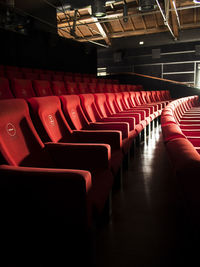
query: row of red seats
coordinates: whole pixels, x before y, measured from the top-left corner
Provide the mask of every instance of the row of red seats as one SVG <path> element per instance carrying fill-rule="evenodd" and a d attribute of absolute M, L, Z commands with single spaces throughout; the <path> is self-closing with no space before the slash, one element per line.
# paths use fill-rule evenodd
<path fill-rule="evenodd" d="M 129 152 L 132 145 L 137 137 L 160 115 L 162 110 L 169 101 L 166 97 L 167 93 L 153 92 L 135 92 L 110 93 L 32 97 L 25 100 L 17 98 L 0 100 L 0 176 L 1 174 L 0 185 L 1 190 L 0 199 L 3 206 L 1 210 L 2 222 L 7 230 L 5 240 L 22 239 L 22 232 L 33 245 L 32 238 L 38 241 L 36 248 L 41 242 L 41 236 L 46 240 L 41 247 L 42 254 L 45 247 L 62 249 L 60 240 L 52 238 L 53 235 L 60 236 L 65 243 L 69 240 L 76 240 L 74 247 L 70 244 L 68 252 L 77 251 L 77 246 L 81 247 L 78 253 L 87 247 L 82 237 L 91 225 L 93 219 L 99 216 L 104 211 L 112 190 L 114 181 L 120 172 L 123 159 Z M 15 238 L 16 233 L 20 233 L 20 237 Z M 34 228 L 34 235 L 30 236 Z M 17 229 L 13 233 L 12 229 Z M 72 239 L 68 238 L 72 234 Z"/>
<path fill-rule="evenodd" d="M 32 80 L 16 79 L 11 79 L 10 84 L 8 79 L 0 77 L 0 99 L 14 98 L 12 96 L 19 98 L 27 98 L 35 96 L 61 95 L 66 94 L 92 93 L 105 93 L 103 92 L 111 93 L 116 92 L 114 93 L 132 91 L 137 91 L 138 86 L 133 85 L 119 84 L 107 84 L 85 83 L 81 83 L 57 81 L 51 81 L 53 82 L 36 80 L 30 81 Z M 147 100 L 148 102 L 159 101 L 163 99 L 170 99 L 169 91 L 157 91 L 157 95 L 154 96 L 152 92 L 148 95 L 142 96 L 143 100 L 142 102 L 146 102 L 145 98 L 149 98 Z M 141 94 L 145 94 L 144 92 Z"/>
<path fill-rule="evenodd" d="M 106 200 L 112 187 L 113 179 L 113 175 L 116 175 L 120 168 L 122 159 L 122 153 L 127 154 L 134 140 L 145 128 L 149 123 L 159 116 L 164 105 L 166 105 L 167 101 L 161 101 L 138 106 L 134 103 L 137 99 L 125 92 L 123 94 L 100 94 L 64 95 L 59 98 L 58 96 L 36 97 L 28 99 L 37 132 L 35 130 L 32 123 L 25 100 L 17 99 L 1 100 L 0 112 L 1 120 L 1 152 L 5 159 L 10 165 L 28 167 L 60 167 L 86 169 L 92 172 L 92 202 L 96 210 L 102 210 Z M 95 139 L 97 143 L 103 143 L 103 145 L 75 145 L 74 142 L 93 142 Z M 82 147 L 88 152 L 87 157 L 81 151 Z M 57 144 L 47 143 L 45 147 L 43 142 L 52 142 Z M 61 109 L 60 98 L 62 102 L 63 109 Z M 73 141 L 73 144 L 65 144 Z M 98 133 L 99 129 L 104 132 Z M 105 173 L 102 177 L 102 172 Z"/>
<path fill-rule="evenodd" d="M 176 174 L 179 196 L 182 196 L 182 203 L 184 203 L 185 213 L 188 219 L 189 223 L 192 223 L 191 229 L 194 231 L 193 233 L 196 237 L 199 232 L 200 217 L 199 213 L 200 203 L 199 191 L 200 185 L 199 175 L 200 171 L 200 116 L 199 96 L 191 96 L 189 97 L 185 97 L 171 102 L 163 111 L 161 117 L 161 121 L 164 143 L 165 141 L 166 148 L 173 166 L 174 172 Z"/>
<path fill-rule="evenodd" d="M 38 69 L 25 68 L 21 68 L 14 66 L 6 66 L 0 65 L 0 77 L 4 77 L 10 79 L 18 78 L 19 79 L 41 80 L 56 81 L 62 81 L 77 82 L 98 83 L 118 83 L 118 80 L 114 79 L 111 79 L 97 78 L 95 74 L 90 74 L 74 73 L 61 71 L 57 71 Z"/>

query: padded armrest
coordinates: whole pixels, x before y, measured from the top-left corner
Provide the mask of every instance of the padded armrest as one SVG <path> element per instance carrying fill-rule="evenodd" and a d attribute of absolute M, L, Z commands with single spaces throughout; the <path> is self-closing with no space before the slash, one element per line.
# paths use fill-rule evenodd
<path fill-rule="evenodd" d="M 124 113 L 125 114 L 129 113 L 127 114 L 131 113 L 130 114 L 132 113 L 135 114 L 139 114 L 140 116 L 140 120 L 144 120 L 146 116 L 146 114 L 144 110 L 136 110 L 138 109 L 134 110 L 133 108 L 129 109 L 122 111 L 122 115 Z"/>
<path fill-rule="evenodd" d="M 144 113 L 144 116 L 149 117 L 150 113 L 150 110 L 149 109 L 144 107 L 145 108 L 136 107 L 132 107 L 134 108 L 130 108 L 132 109 L 136 111 L 136 112 L 139 111 Z"/>
<path fill-rule="evenodd" d="M 100 123 L 101 122 L 98 122 L 94 123 L 90 123 L 89 126 L 90 129 L 103 130 L 114 130 L 121 131 L 122 133 L 122 139 L 130 137 L 129 136 L 129 124 L 125 122 L 108 122 L 110 123 L 106 122 Z"/>
<path fill-rule="evenodd" d="M 78 131 L 74 130 L 72 135 L 75 139 L 77 141 L 84 143 L 93 143 L 91 142 L 98 143 L 108 144 L 110 145 L 112 150 L 121 150 L 122 146 L 122 134 L 120 131 L 104 130 L 95 131 L 89 130 L 82 130 Z"/>
<path fill-rule="evenodd" d="M 45 144 L 45 148 L 54 160 L 57 167 L 62 168 L 82 169 L 87 170 L 93 171 L 99 169 L 107 169 L 110 167 L 111 153 L 111 147 L 107 144 L 100 144 L 68 143 L 55 143 L 49 142 Z"/>
<path fill-rule="evenodd" d="M 134 119 L 135 120 L 135 124 L 139 124 L 141 120 L 141 118 L 140 114 L 136 113 L 138 114 L 132 113 L 128 113 L 127 115 L 127 112 L 121 112 L 113 115 L 114 117 L 118 117 L 122 118 L 120 117 L 129 118 L 127 117 Z"/>
<path fill-rule="evenodd" d="M 66 225 L 70 224 L 70 225 L 87 223 L 88 219 L 86 217 L 90 212 L 90 196 L 88 196 L 92 186 L 91 176 L 90 172 L 79 170 L 52 169 L 46 168 L 20 167 L 16 166 L 0 165 L 0 172 L 1 177 L 0 182 L 0 187 L 4 190 L 1 190 L 1 198 L 4 198 L 4 204 L 12 210 L 17 206 L 17 209 L 25 210 L 25 213 L 30 212 L 31 214 L 35 211 L 39 213 L 38 209 L 41 209 L 49 214 L 62 217 L 65 221 Z"/>
<path fill-rule="evenodd" d="M 121 114 L 115 114 L 115 116 L 114 117 L 102 118 L 101 121 L 106 122 L 125 122 L 129 124 L 129 126 L 130 130 L 134 130 L 135 128 L 135 118 L 131 118 L 130 116 L 130 119 L 127 115 L 127 118 L 124 114 L 124 116 L 121 116 Z"/>

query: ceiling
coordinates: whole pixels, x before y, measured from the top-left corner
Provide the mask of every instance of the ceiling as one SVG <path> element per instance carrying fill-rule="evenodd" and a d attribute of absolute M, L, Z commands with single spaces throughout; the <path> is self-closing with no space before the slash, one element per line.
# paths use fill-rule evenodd
<path fill-rule="evenodd" d="M 139 11 L 139 0 L 129 0 L 119 1 L 119 0 L 112 3 L 106 2 L 106 16 L 100 19 L 96 18 L 91 15 L 91 6 L 86 6 L 82 8 L 79 8 L 77 13 L 73 10 L 67 10 L 60 7 L 57 10 L 57 23 L 59 35 L 82 42 L 92 42 L 107 47 L 112 46 L 112 43 L 118 38 L 124 38 L 143 35 L 151 35 L 157 33 L 169 32 L 173 40 L 180 40 L 182 31 L 184 30 L 200 28 L 200 4 L 196 4 L 190 0 L 155 0 L 157 4 L 155 9 L 153 11 L 145 12 Z M 123 11 L 125 3 L 127 8 L 127 17 Z"/>

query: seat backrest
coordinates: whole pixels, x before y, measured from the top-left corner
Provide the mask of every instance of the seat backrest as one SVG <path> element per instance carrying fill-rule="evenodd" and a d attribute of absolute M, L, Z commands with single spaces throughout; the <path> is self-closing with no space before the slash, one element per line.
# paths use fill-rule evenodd
<path fill-rule="evenodd" d="M 0 77 L 0 99 L 8 99 L 13 98 L 12 92 L 11 92 L 8 79 L 4 78 L 5 77 Z"/>
<path fill-rule="evenodd" d="M 105 93 L 105 84 L 103 83 L 98 83 L 96 87 L 96 93 Z"/>
<path fill-rule="evenodd" d="M 45 97 L 38 97 L 30 98 L 28 101 L 31 107 L 33 115 L 33 120 L 35 124 L 35 126 L 39 134 L 43 141 L 48 142 L 46 141 L 58 142 L 63 140 L 63 141 L 67 142 L 67 140 L 72 132 L 66 120 L 61 108 L 61 105 L 59 97 L 55 96 L 49 96 Z"/>
<path fill-rule="evenodd" d="M 60 96 L 58 95 L 63 95 L 67 94 L 66 88 L 65 87 L 65 83 L 62 81 L 52 81 L 52 91 L 54 94 L 55 95 Z"/>
<path fill-rule="evenodd" d="M 113 84 L 105 84 L 105 92 L 110 93 L 114 92 L 113 91 Z"/>
<path fill-rule="evenodd" d="M 64 79 L 63 80 L 63 75 L 61 74 L 55 74 L 53 75 L 52 76 L 52 80 L 55 81 L 63 81 Z"/>
<path fill-rule="evenodd" d="M 0 100 L 0 151 L 6 161 L 11 165 L 18 166 L 41 167 L 53 167 L 51 160 L 45 152 L 43 144 L 36 131 L 30 118 L 28 106 L 25 100 L 21 99 L 11 99 L 7 100 Z"/>
<path fill-rule="evenodd" d="M 50 82 L 45 80 L 46 81 L 38 80 L 34 80 L 33 82 L 33 86 L 37 96 L 48 96 L 53 95 L 51 88 L 51 86 Z"/>
<path fill-rule="evenodd" d="M 129 95 L 132 93 L 126 92 L 122 92 L 123 100 L 126 107 L 128 109 L 134 106 L 134 105 L 131 100 L 131 96 Z"/>
<path fill-rule="evenodd" d="M 32 68 L 30 68 L 22 67 L 21 70 L 21 72 L 26 73 L 32 73 Z"/>
<path fill-rule="evenodd" d="M 0 69 L 0 77 L 5 77 L 6 76 L 5 73 L 4 69 Z"/>
<path fill-rule="evenodd" d="M 119 112 L 119 107 L 118 107 L 116 102 L 115 99 L 115 94 L 113 93 L 106 93 L 106 98 L 108 106 L 112 113 L 116 113 Z"/>
<path fill-rule="evenodd" d="M 97 91 L 97 83 L 92 82 L 94 83 L 89 83 L 88 86 L 88 92 L 91 93 L 96 93 Z"/>
<path fill-rule="evenodd" d="M 94 95 L 92 94 L 80 94 L 79 97 L 80 95 L 81 104 L 83 111 L 87 118 L 89 122 L 97 122 L 95 121 L 101 120 L 101 115 L 99 113 L 95 103 Z"/>
<path fill-rule="evenodd" d="M 119 84 L 113 84 L 113 92 L 117 93 L 121 91 L 120 88 Z"/>
<path fill-rule="evenodd" d="M 119 92 L 117 93 L 115 93 L 115 99 L 117 106 L 119 109 L 119 111 L 123 111 L 125 108 L 123 101 L 123 97 L 121 93 Z"/>
<path fill-rule="evenodd" d="M 42 80 L 51 81 L 52 77 L 51 79 L 51 74 L 49 73 L 40 73 L 39 75 L 39 79 Z"/>
<path fill-rule="evenodd" d="M 128 86 L 129 85 L 123 84 L 119 84 L 120 91 L 123 92 L 129 91 Z"/>
<path fill-rule="evenodd" d="M 34 80 L 38 80 L 39 78 L 39 74 L 38 73 L 30 72 L 26 72 L 24 73 L 24 77 L 25 79 Z"/>
<path fill-rule="evenodd" d="M 80 94 L 88 93 L 88 84 L 85 82 L 79 82 L 81 83 L 77 83 L 77 87 Z"/>
<path fill-rule="evenodd" d="M 17 78 L 22 79 L 23 77 L 23 73 L 18 71 L 19 72 L 15 71 L 7 71 L 6 73 L 6 77 L 9 79 Z"/>
<path fill-rule="evenodd" d="M 77 85 L 75 82 L 65 82 L 66 88 L 68 94 L 78 94 L 78 90 Z"/>
<path fill-rule="evenodd" d="M 146 91 L 141 91 L 140 94 L 140 99 L 142 104 L 146 104 L 147 103 L 146 96 Z"/>
<path fill-rule="evenodd" d="M 65 82 L 74 82 L 74 79 L 72 75 L 64 75 L 63 78 Z"/>
<path fill-rule="evenodd" d="M 62 95 L 60 97 L 62 104 L 62 108 L 65 116 L 69 124 L 72 129 L 80 130 L 88 127 L 89 123 L 83 111 L 81 106 L 80 97 L 77 95 Z"/>
<path fill-rule="evenodd" d="M 74 76 L 74 81 L 77 83 L 84 81 L 83 80 L 81 76 Z"/>
<path fill-rule="evenodd" d="M 106 99 L 106 95 L 102 93 L 97 93 L 99 94 L 94 94 L 95 102 L 99 112 L 102 115 L 100 116 L 106 117 L 111 116 L 112 113 L 107 104 Z"/>
<path fill-rule="evenodd" d="M 27 98 L 34 97 L 35 95 L 35 93 L 33 89 L 31 80 L 19 79 L 13 79 L 12 82 L 12 90 L 16 98 Z"/>

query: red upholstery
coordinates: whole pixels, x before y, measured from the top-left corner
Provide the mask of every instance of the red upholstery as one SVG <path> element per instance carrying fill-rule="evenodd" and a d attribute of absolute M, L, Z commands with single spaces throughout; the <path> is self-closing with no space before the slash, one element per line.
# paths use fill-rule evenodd
<path fill-rule="evenodd" d="M 37 96 L 48 96 L 53 95 L 53 94 L 51 90 L 51 86 L 49 81 L 45 81 L 35 80 L 33 82 L 33 86 Z"/>
<path fill-rule="evenodd" d="M 99 112 L 96 106 L 94 96 L 91 94 L 81 94 L 80 97 L 83 110 L 88 120 L 89 121 L 94 123 L 96 122 L 100 122 L 104 124 L 105 125 L 109 125 L 110 129 L 117 130 L 121 130 L 124 144 L 124 153 L 128 149 L 133 141 L 133 139 L 137 136 L 137 132 L 133 129 L 131 131 L 129 128 L 129 124 L 134 128 L 134 120 L 131 118 L 103 118 Z M 129 141 L 127 143 L 127 137 Z"/>
<path fill-rule="evenodd" d="M 24 73 L 24 77 L 25 79 L 34 80 L 38 80 L 39 78 L 39 77 L 38 73 L 30 72 L 26 72 Z"/>
<path fill-rule="evenodd" d="M 77 87 L 80 94 L 83 94 L 88 92 L 88 84 L 85 82 L 79 82 L 78 84 L 77 82 Z"/>
<path fill-rule="evenodd" d="M 7 71 L 6 73 L 6 77 L 9 79 L 17 78 L 22 79 L 23 77 L 23 73 L 22 72 L 12 71 Z"/>
<path fill-rule="evenodd" d="M 64 79 L 63 80 L 63 75 L 61 74 L 55 74 L 53 75 L 52 76 L 52 80 L 55 81 L 63 81 Z"/>
<path fill-rule="evenodd" d="M 79 130 L 81 129 L 94 130 L 101 130 L 101 132 L 106 130 L 118 132 L 119 133 L 118 131 L 122 132 L 123 139 L 123 143 L 121 140 L 121 132 L 120 135 L 120 148 L 122 142 L 123 150 L 126 154 L 127 153 L 129 146 L 128 129 L 128 125 L 119 123 L 92 123 L 88 121 L 86 116 L 82 109 L 81 103 L 80 102 L 80 98 L 76 95 L 67 95 L 61 97 L 63 110 L 72 128 Z M 119 141 L 118 142 L 115 138 L 115 144 L 118 144 Z M 119 145 L 114 149 L 119 149 Z M 112 147 L 113 148 L 113 144 Z M 113 153 L 113 149 L 112 150 Z"/>
<path fill-rule="evenodd" d="M 13 98 L 13 96 L 10 90 L 8 79 L 4 78 L 5 77 L 0 77 L 0 99 L 6 99 Z"/>
<path fill-rule="evenodd" d="M 13 79 L 12 82 L 12 89 L 15 96 L 15 97 L 20 98 L 29 98 L 35 96 L 35 93 L 32 87 L 32 84 L 31 80 L 17 79 Z"/>
<path fill-rule="evenodd" d="M 65 83 L 62 81 L 52 81 L 52 90 L 53 94 L 57 96 L 62 95 L 63 95 L 67 94 L 66 87 L 65 88 Z"/>
<path fill-rule="evenodd" d="M 34 98 L 29 99 L 29 102 L 34 112 L 34 113 L 38 128 L 38 131 L 43 138 L 44 141 L 61 142 L 69 142 L 100 143 L 105 143 L 110 144 L 112 149 L 114 149 L 112 155 L 113 162 L 112 167 L 115 172 L 119 170 L 121 163 L 122 158 L 121 149 L 121 144 L 118 142 L 121 142 L 120 134 L 111 132 L 84 131 L 80 132 L 76 131 L 73 132 L 70 128 L 62 112 L 61 105 L 59 98 L 55 96 L 50 97 Z M 115 139 L 115 143 L 113 142 Z"/>
<path fill-rule="evenodd" d="M 31 121 L 27 103 L 22 99 L 13 99 L 9 100 L 1 100 L 0 111 L 0 143 L 1 153 L 6 161 L 11 165 L 15 166 L 51 168 L 66 168 L 91 170 L 92 174 L 92 186 L 91 191 L 92 205 L 100 212 L 102 210 L 112 186 L 113 178 L 109 170 L 110 154 L 110 146 L 103 144 L 93 145 L 95 144 L 62 144 L 64 143 L 57 144 L 51 143 L 44 145 L 38 135 Z M 50 127 L 53 127 L 53 121 L 48 116 L 46 126 L 49 120 Z M 45 114 L 41 113 L 44 118 L 49 111 L 47 110 Z M 53 131 L 53 135 L 56 136 L 57 131 Z"/>
<path fill-rule="evenodd" d="M 68 95 L 69 94 L 78 94 L 78 90 L 77 85 L 75 82 L 65 82 Z"/>
<path fill-rule="evenodd" d="M 40 73 L 39 76 L 40 80 L 44 80 L 51 81 L 51 74 L 49 73 Z"/>

